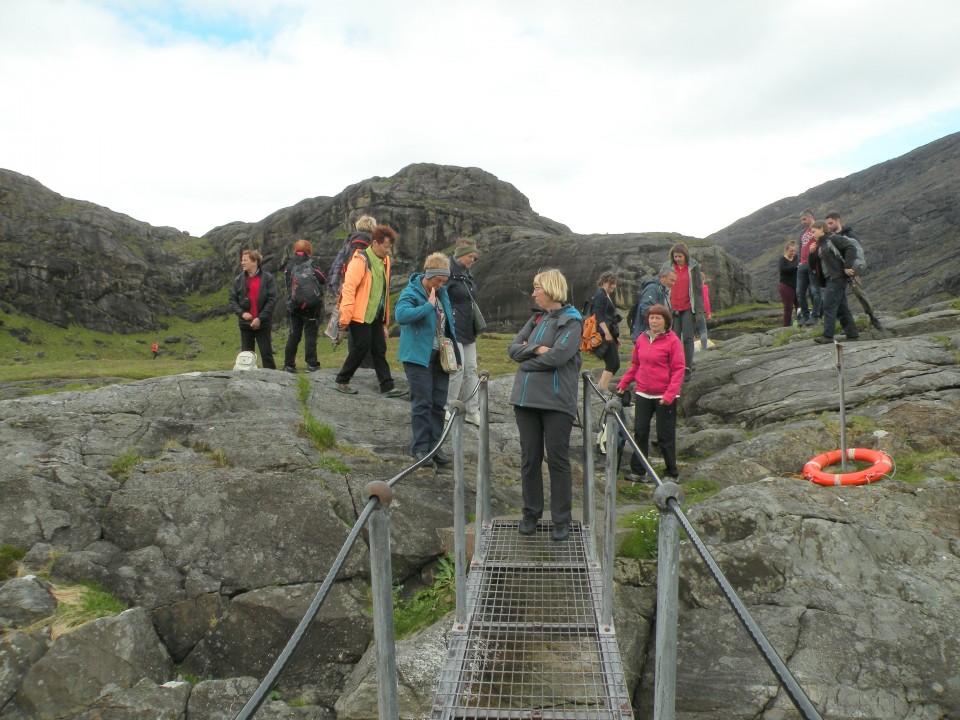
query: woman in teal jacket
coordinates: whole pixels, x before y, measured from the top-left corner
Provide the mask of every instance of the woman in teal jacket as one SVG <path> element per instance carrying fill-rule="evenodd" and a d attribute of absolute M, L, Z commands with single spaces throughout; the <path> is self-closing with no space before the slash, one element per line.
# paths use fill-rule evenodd
<path fill-rule="evenodd" d="M 443 428 L 449 376 L 440 365 L 439 356 L 440 336 L 451 338 L 459 366 L 461 361 L 453 324 L 453 311 L 444 285 L 449 278 L 450 270 L 449 260 L 443 253 L 434 253 L 425 260 L 423 273 L 413 273 L 396 303 L 394 314 L 400 328 L 399 359 L 403 364 L 410 391 L 412 440 L 410 446 L 410 454 L 418 460 L 425 456 L 439 440 Z M 453 461 L 440 449 L 432 456 L 436 466 L 447 466 Z"/>
<path fill-rule="evenodd" d="M 572 476 L 569 455 L 570 435 L 577 412 L 579 370 L 581 366 L 580 344 L 583 330 L 582 315 L 567 302 L 568 289 L 566 280 L 559 270 L 545 270 L 533 279 L 533 297 L 538 309 L 509 346 L 509 356 L 519 364 L 510 401 L 513 406 L 520 436 L 523 515 L 517 531 L 522 535 L 535 535 L 544 507 L 542 464 L 545 452 L 550 476 L 551 538 L 560 541 L 569 538 L 572 503 Z"/>

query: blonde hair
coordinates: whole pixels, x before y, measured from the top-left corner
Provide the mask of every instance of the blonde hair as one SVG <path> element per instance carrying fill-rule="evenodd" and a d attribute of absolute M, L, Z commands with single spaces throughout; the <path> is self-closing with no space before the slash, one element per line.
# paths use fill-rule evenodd
<path fill-rule="evenodd" d="M 424 262 L 424 270 L 437 269 L 445 269 L 449 270 L 450 264 L 449 258 L 445 254 L 438 252 L 428 255 Z"/>
<path fill-rule="evenodd" d="M 372 233 L 377 224 L 376 219 L 368 215 L 363 215 L 356 220 L 355 229 L 362 232 Z"/>
<path fill-rule="evenodd" d="M 534 278 L 534 284 L 539 285 L 547 296 L 553 301 L 562 303 L 566 302 L 568 294 L 568 284 L 563 274 L 558 269 L 550 269 L 539 272 Z"/>

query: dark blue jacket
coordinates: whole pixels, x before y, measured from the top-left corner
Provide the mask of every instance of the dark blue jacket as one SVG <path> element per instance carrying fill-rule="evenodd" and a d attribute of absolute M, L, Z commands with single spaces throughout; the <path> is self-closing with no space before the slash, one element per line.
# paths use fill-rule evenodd
<path fill-rule="evenodd" d="M 476 284 L 470 270 L 458 262 L 455 258 L 450 258 L 450 279 L 444 287 L 448 293 L 453 310 L 456 333 L 458 341 L 464 345 L 476 342 L 476 334 L 474 328 L 471 296 L 475 302 L 477 291 Z"/>

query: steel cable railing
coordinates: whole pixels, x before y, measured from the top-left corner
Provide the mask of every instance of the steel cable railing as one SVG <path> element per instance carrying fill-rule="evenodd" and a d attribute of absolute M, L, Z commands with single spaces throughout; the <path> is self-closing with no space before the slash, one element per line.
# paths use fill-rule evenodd
<path fill-rule="evenodd" d="M 370 483 L 365 488 L 370 495 L 320 587 L 287 643 L 260 684 L 237 715 L 234 720 L 248 720 L 254 716 L 301 644 L 324 602 L 335 580 L 364 527 L 382 505 L 388 504 L 392 498 L 392 488 L 401 480 L 433 459 L 434 455 L 456 426 L 462 432 L 464 404 L 458 401 L 451 404 L 451 412 L 438 441 L 426 455 L 387 481 Z M 392 594 L 392 577 L 374 579 L 374 563 L 380 574 L 390 575 L 389 550 L 376 559 L 371 551 L 371 581 L 387 587 L 374 588 L 375 633 L 384 629 L 381 624 L 388 623 L 390 650 L 377 653 L 381 660 L 386 656 L 393 662 L 393 637 L 392 614 L 387 617 L 387 608 L 376 600 Z M 381 697 L 381 717 L 396 717 L 396 668 L 381 668 L 378 663 L 378 693 Z M 486 429 L 488 417 L 488 406 L 485 387 L 490 375 L 484 370 L 468 399 L 484 389 L 480 396 L 481 412 L 481 445 L 488 444 Z M 459 546 L 456 552 L 458 622 L 465 603 L 465 551 Z M 455 534 L 464 534 L 463 489 L 463 482 L 458 482 L 459 511 L 455 512 Z M 485 482 L 489 481 L 489 458 L 483 458 L 481 453 L 478 471 L 478 486 L 485 472 Z M 454 477 L 462 477 L 462 453 L 455 453 Z M 378 537 L 385 533 L 389 539 L 389 523 L 376 529 Z M 486 503 L 486 517 L 489 517 L 489 497 Z M 477 525 L 479 530 L 481 516 L 478 512 Z M 478 487 L 478 511 L 481 506 Z M 461 439 L 455 437 L 458 446 Z M 392 674 L 392 678 L 383 676 Z"/>
<path fill-rule="evenodd" d="M 612 478 L 615 484 L 619 445 L 616 434 L 620 433 L 655 481 L 659 497 L 658 504 L 675 518 L 683 528 L 737 616 L 804 720 L 821 720 L 821 716 L 780 656 L 764 634 L 737 593 L 724 574 L 680 507 L 681 493 L 678 485 L 675 491 L 661 481 L 627 429 L 622 413 L 622 406 L 617 399 L 608 399 L 594 382 L 588 370 L 581 373 L 584 381 L 584 445 L 592 444 L 586 420 L 589 416 L 589 399 L 586 387 L 591 387 L 596 395 L 604 401 L 608 435 L 607 470 L 608 481 Z M 663 714 L 656 714 L 656 718 L 673 717 L 672 707 Z M 655 673 L 659 676 L 664 669 L 659 666 L 659 636 L 658 632 L 658 661 Z M 614 506 L 608 501 L 607 516 L 615 512 Z M 676 607 L 677 600 L 675 586 L 673 597 L 668 599 Z M 585 475 L 593 473 L 592 464 L 584 469 Z M 676 628 L 663 628 L 674 635 L 674 649 Z M 592 453 L 585 450 L 585 458 L 592 461 Z M 661 604 L 658 577 L 658 609 Z"/>

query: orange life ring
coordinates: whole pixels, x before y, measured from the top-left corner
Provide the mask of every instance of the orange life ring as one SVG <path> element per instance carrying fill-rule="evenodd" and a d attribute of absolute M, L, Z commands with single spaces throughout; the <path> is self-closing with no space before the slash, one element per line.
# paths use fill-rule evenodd
<path fill-rule="evenodd" d="M 859 485 L 872 482 L 889 473 L 893 466 L 893 462 L 889 455 L 878 450 L 859 448 L 853 448 L 846 451 L 847 459 L 874 462 L 872 466 L 859 472 L 840 474 L 825 473 L 823 469 L 840 463 L 842 455 L 840 450 L 831 451 L 817 456 L 806 463 L 803 469 L 804 478 L 817 484 L 826 486 L 845 485 Z"/>

